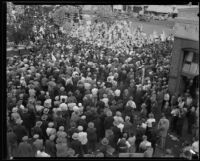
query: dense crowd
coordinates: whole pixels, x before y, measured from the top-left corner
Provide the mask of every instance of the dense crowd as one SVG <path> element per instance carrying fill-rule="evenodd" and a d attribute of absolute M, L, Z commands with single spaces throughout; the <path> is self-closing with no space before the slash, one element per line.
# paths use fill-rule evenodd
<path fill-rule="evenodd" d="M 137 35 L 133 36 L 124 33 L 131 29 L 122 23 L 118 23 L 121 28 L 119 31 L 115 26 L 106 27 L 100 23 L 96 23 L 94 28 L 82 25 L 81 26 L 89 29 L 79 32 L 80 27 L 75 27 L 78 31 L 73 31 L 74 35 L 65 35 L 59 29 L 49 30 L 48 27 L 42 29 L 33 36 L 33 42 L 36 46 L 33 52 L 23 56 L 12 57 L 7 60 L 7 146 L 9 158 L 16 157 L 81 157 L 85 156 L 102 157 L 112 157 L 119 156 L 120 153 L 143 153 L 144 157 L 153 157 L 156 148 L 161 148 L 166 153 L 165 157 L 173 157 L 171 149 L 165 149 L 165 142 L 169 130 L 174 131 L 180 138 L 182 134 L 183 123 L 186 117 L 188 121 L 188 131 L 194 138 L 194 143 L 189 143 L 190 147 L 186 152 L 192 150 L 198 154 L 199 134 L 198 135 L 199 121 L 199 107 L 198 96 L 191 94 L 189 84 L 186 88 L 185 93 L 170 93 L 168 90 L 168 78 L 173 41 L 169 40 L 162 41 L 159 37 L 155 42 L 152 38 L 151 43 L 146 43 L 145 36 L 141 30 L 136 30 Z M 107 35 L 112 35 L 107 37 L 102 35 L 102 31 L 107 27 Z M 115 34 L 108 34 L 114 32 L 125 35 L 115 38 Z M 85 33 L 90 35 L 80 37 L 80 33 Z"/>

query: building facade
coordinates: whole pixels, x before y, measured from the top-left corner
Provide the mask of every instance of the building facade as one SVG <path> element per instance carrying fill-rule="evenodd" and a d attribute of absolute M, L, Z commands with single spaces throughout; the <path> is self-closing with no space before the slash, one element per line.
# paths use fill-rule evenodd
<path fill-rule="evenodd" d="M 178 17 L 176 18 L 175 31 L 174 45 L 172 54 L 170 71 L 169 78 L 169 91 L 173 94 L 178 93 L 176 94 L 180 94 L 184 93 L 189 87 L 191 93 L 195 96 L 197 89 L 198 91 L 199 77 L 199 20 L 198 16 L 199 8 L 184 8 L 186 9 L 181 9 L 180 8 Z"/>

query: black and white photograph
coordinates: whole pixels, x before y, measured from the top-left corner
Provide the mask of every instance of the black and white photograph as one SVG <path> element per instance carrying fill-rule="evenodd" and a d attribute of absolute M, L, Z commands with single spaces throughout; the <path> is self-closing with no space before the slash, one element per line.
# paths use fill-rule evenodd
<path fill-rule="evenodd" d="M 18 158 L 72 158 L 93 157 L 106 158 L 182 158 L 190 160 L 199 159 L 199 4 L 190 2 L 180 5 L 150 5 L 90 4 L 44 4 L 37 4 L 6 2 L 6 22 L 5 26 L 6 58 L 6 102 L 4 106 L 6 110 L 5 116 L 6 128 L 4 132 L 6 136 L 6 159 L 11 160 Z"/>

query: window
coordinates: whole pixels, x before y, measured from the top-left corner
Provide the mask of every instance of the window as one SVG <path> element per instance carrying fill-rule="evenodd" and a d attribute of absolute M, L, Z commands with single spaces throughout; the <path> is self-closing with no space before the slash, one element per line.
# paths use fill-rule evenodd
<path fill-rule="evenodd" d="M 182 72 L 183 75 L 193 77 L 199 75 L 199 68 L 198 57 L 199 57 L 197 52 L 196 52 L 192 50 L 184 50 L 184 59 L 183 63 Z"/>

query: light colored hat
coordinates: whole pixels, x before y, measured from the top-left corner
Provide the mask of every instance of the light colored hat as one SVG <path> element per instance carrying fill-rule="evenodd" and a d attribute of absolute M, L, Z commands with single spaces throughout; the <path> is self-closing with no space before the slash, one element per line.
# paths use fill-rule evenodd
<path fill-rule="evenodd" d="M 27 141 L 28 140 L 28 136 L 23 136 L 22 139 L 23 141 Z"/>
<path fill-rule="evenodd" d="M 151 142 L 147 142 L 146 145 L 146 147 L 151 147 Z"/>
<path fill-rule="evenodd" d="M 107 94 L 103 94 L 103 97 L 106 98 L 107 98 Z"/>
<path fill-rule="evenodd" d="M 79 108 L 81 105 L 82 107 L 82 103 L 78 103 Z"/>
<path fill-rule="evenodd" d="M 79 109 L 79 107 L 75 106 L 73 107 L 73 111 L 78 111 Z"/>
<path fill-rule="evenodd" d="M 17 107 L 13 107 L 15 108 L 12 108 L 12 112 L 14 113 L 18 112 L 18 108 Z"/>
<path fill-rule="evenodd" d="M 125 121 L 129 121 L 130 119 L 129 115 L 128 117 L 127 115 L 125 118 Z"/>
<path fill-rule="evenodd" d="M 78 126 L 78 128 L 76 128 L 80 131 L 83 131 L 83 127 L 82 126 Z"/>
<path fill-rule="evenodd" d="M 60 126 L 59 129 L 59 131 L 64 131 L 64 126 Z"/>
<path fill-rule="evenodd" d="M 74 133 L 72 136 L 73 141 L 74 140 L 77 140 L 79 137 L 78 133 Z"/>
<path fill-rule="evenodd" d="M 81 119 L 84 119 L 85 121 L 86 117 L 84 114 L 82 117 L 81 115 Z"/>
<path fill-rule="evenodd" d="M 56 96 L 55 99 L 57 102 L 59 100 L 59 96 Z"/>
<path fill-rule="evenodd" d="M 50 135 L 49 140 L 53 141 L 56 137 L 55 135 Z"/>
<path fill-rule="evenodd" d="M 17 124 L 19 125 L 23 123 L 23 120 L 19 119 L 17 119 L 16 121 L 16 125 Z"/>
<path fill-rule="evenodd" d="M 54 123 L 53 122 L 49 122 L 48 125 L 48 127 L 52 128 L 54 125 Z"/>
<path fill-rule="evenodd" d="M 34 134 L 33 137 L 34 139 L 38 139 L 39 137 L 39 135 L 38 134 Z"/>
<path fill-rule="evenodd" d="M 66 88 L 62 87 L 61 86 L 60 91 L 64 91 L 65 89 Z"/>
<path fill-rule="evenodd" d="M 114 94 L 115 92 L 115 96 L 120 96 L 121 92 L 118 88 L 117 90 L 115 90 Z"/>
<path fill-rule="evenodd" d="M 119 111 L 117 111 L 116 114 L 116 116 L 122 116 L 121 112 Z"/>

